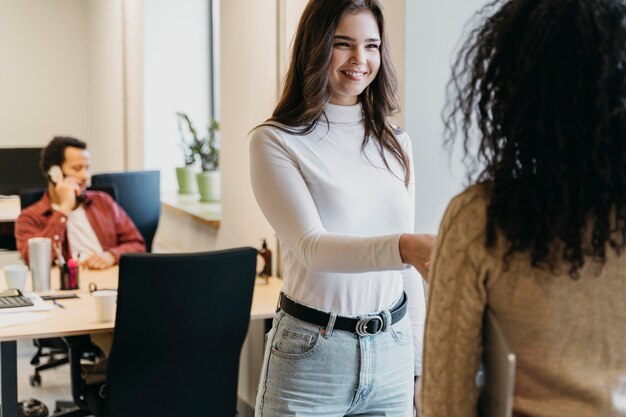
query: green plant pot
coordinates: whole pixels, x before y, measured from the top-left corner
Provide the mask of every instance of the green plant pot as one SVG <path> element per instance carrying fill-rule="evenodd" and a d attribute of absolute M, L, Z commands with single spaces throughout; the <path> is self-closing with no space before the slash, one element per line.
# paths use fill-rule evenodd
<path fill-rule="evenodd" d="M 176 173 L 178 184 L 179 194 L 197 194 L 198 192 L 197 182 L 195 177 L 197 173 L 197 169 L 194 167 L 185 166 L 185 167 L 176 167 Z"/>
<path fill-rule="evenodd" d="M 221 178 L 220 171 L 206 171 L 196 174 L 198 187 L 200 194 L 200 202 L 219 202 L 221 195 Z"/>

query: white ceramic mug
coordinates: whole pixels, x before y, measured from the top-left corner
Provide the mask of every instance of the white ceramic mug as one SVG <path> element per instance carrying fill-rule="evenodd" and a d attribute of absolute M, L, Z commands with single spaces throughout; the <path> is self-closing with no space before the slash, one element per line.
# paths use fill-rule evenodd
<path fill-rule="evenodd" d="M 3 267 L 6 285 L 7 288 L 14 288 L 20 290 L 23 294 L 26 285 L 28 273 L 28 266 L 21 264 L 16 264 L 12 265 L 7 265 Z"/>
<path fill-rule="evenodd" d="M 113 290 L 98 290 L 91 293 L 94 298 L 96 313 L 96 320 L 102 322 L 107 322 L 114 321 L 116 311 L 117 291 Z"/>

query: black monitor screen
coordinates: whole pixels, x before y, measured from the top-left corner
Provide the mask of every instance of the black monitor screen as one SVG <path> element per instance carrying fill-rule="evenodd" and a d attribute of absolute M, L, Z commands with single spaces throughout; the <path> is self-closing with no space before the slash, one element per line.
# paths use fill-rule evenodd
<path fill-rule="evenodd" d="M 20 190 L 37 187 L 45 187 L 46 181 L 41 172 L 39 167 L 39 163 L 41 148 L 0 148 L 0 195 L 18 195 Z"/>

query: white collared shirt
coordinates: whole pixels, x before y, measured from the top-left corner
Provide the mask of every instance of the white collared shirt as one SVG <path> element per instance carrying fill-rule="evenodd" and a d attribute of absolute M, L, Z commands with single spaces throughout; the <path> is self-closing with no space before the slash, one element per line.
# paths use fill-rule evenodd
<path fill-rule="evenodd" d="M 71 211 L 67 216 L 67 220 L 66 224 L 67 230 L 67 237 L 72 258 L 82 261 L 93 254 L 101 254 L 103 250 L 95 232 L 88 219 L 84 208 L 81 203 L 76 209 Z M 60 206 L 57 204 L 52 204 L 53 210 L 59 210 Z"/>

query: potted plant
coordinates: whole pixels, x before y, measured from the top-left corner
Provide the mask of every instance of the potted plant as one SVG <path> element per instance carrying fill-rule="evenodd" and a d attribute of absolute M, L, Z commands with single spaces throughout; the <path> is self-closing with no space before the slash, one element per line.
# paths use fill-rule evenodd
<path fill-rule="evenodd" d="M 199 146 L 194 148 L 194 151 L 200 161 L 202 172 L 196 175 L 198 186 L 200 193 L 200 201 L 205 202 L 216 202 L 220 201 L 221 189 L 221 177 L 219 169 L 219 161 L 220 147 L 217 133 L 219 130 L 219 123 L 213 118 L 209 127 L 208 125 L 208 134 L 199 141 Z"/>
<path fill-rule="evenodd" d="M 195 165 L 197 149 L 201 146 L 201 142 L 198 137 L 195 129 L 189 117 L 184 113 L 176 112 L 179 134 L 180 132 L 180 146 L 183 152 L 184 162 L 184 166 L 176 168 L 176 172 L 179 189 L 179 194 L 197 194 L 198 190 L 196 176 L 198 170 Z"/>

